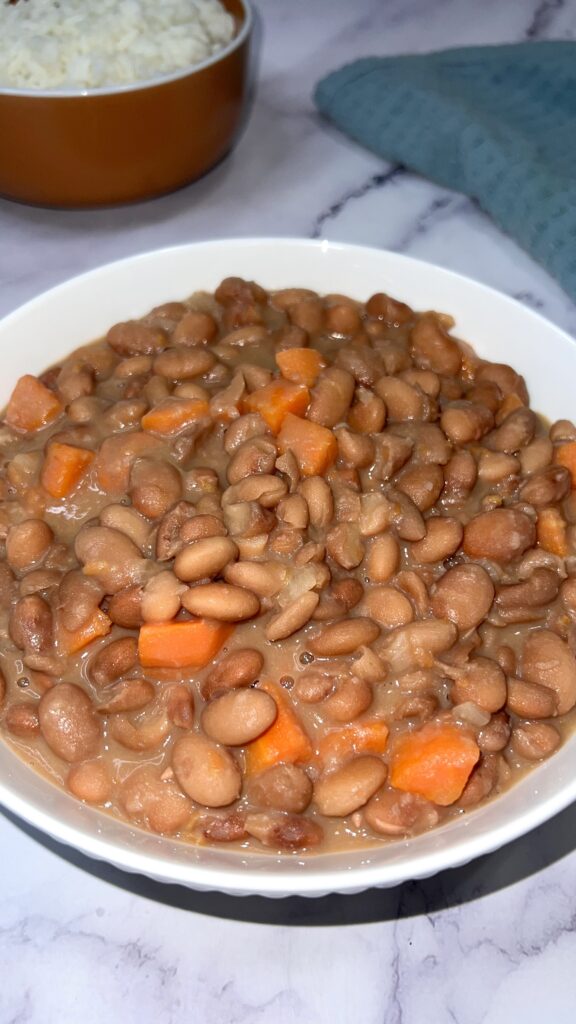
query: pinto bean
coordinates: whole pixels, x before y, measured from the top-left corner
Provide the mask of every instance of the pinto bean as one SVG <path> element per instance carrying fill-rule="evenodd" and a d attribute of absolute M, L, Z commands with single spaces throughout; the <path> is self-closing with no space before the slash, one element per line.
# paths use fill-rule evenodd
<path fill-rule="evenodd" d="M 522 407 L 509 414 L 500 426 L 499 426 L 484 438 L 484 444 L 493 450 L 514 454 L 531 442 L 535 434 L 537 423 L 536 415 L 532 410 Z"/>
<path fill-rule="evenodd" d="M 398 377 L 392 376 L 383 376 L 376 382 L 375 391 L 384 401 L 387 413 L 388 422 L 401 422 L 407 420 L 419 420 L 424 418 L 425 404 L 423 393 Z"/>
<path fill-rule="evenodd" d="M 324 835 L 323 830 L 319 824 L 310 818 L 304 816 L 285 813 L 253 813 L 247 815 L 245 823 L 246 831 L 252 836 L 256 838 L 264 845 L 280 851 L 304 850 L 315 847 L 322 841 Z"/>
<path fill-rule="evenodd" d="M 178 470 L 168 462 L 143 458 L 135 461 L 130 474 L 129 494 L 134 508 L 143 515 L 151 519 L 161 518 L 182 496 L 182 479 Z"/>
<path fill-rule="evenodd" d="M 399 675 L 420 668 L 430 668 L 436 657 L 450 649 L 457 640 L 457 628 L 452 622 L 435 619 L 429 619 L 407 624 L 396 629 L 376 645 L 376 651 L 390 667 L 390 671 Z"/>
<path fill-rule="evenodd" d="M 401 836 L 430 829 L 439 823 L 439 814 L 433 804 L 419 796 L 390 789 L 381 789 L 369 800 L 363 811 L 363 817 L 366 824 L 372 831 L 382 835 L 391 836 Z"/>
<path fill-rule="evenodd" d="M 166 338 L 163 331 L 149 327 L 138 321 L 126 321 L 115 325 L 109 330 L 106 336 L 106 340 L 112 349 L 119 355 L 123 357 L 129 357 L 135 355 L 147 355 L 157 352 L 166 346 Z"/>
<path fill-rule="evenodd" d="M 483 512 L 471 519 L 464 529 L 463 549 L 468 556 L 475 559 L 486 558 L 504 564 L 513 560 L 534 544 L 535 538 L 535 526 L 531 519 L 524 513 L 515 509 L 498 508 L 491 511 Z"/>
<path fill-rule="evenodd" d="M 465 632 L 478 626 L 488 613 L 494 598 L 494 586 L 488 573 L 479 565 L 465 563 L 451 568 L 437 581 L 432 590 L 431 604 L 433 613 L 439 618 L 445 618 L 455 623 L 461 632 Z"/>
<path fill-rule="evenodd" d="M 552 465 L 531 474 L 519 489 L 519 496 L 522 501 L 532 505 L 537 508 L 548 506 L 559 502 L 569 494 L 572 484 L 570 473 L 564 466 Z"/>
<path fill-rule="evenodd" d="M 108 729 L 110 736 L 118 743 L 130 750 L 140 752 L 155 750 L 162 744 L 169 734 L 170 730 L 170 722 L 165 711 L 145 717 L 142 721 L 134 723 L 124 714 L 116 714 L 109 720 Z"/>
<path fill-rule="evenodd" d="M 358 434 L 377 434 L 383 429 L 386 417 L 386 408 L 383 399 L 362 387 L 356 390 L 356 401 L 349 410 L 348 421 L 351 428 Z"/>
<path fill-rule="evenodd" d="M 518 452 L 518 458 L 520 462 L 522 474 L 525 475 L 531 474 L 542 470 L 551 463 L 554 449 L 552 443 L 549 438 L 537 437 Z"/>
<path fill-rule="evenodd" d="M 273 474 L 276 460 L 278 455 L 277 443 L 270 437 L 263 435 L 258 437 L 248 439 L 236 449 L 228 464 L 227 471 L 227 477 L 229 484 L 236 484 L 248 476 L 256 474 Z"/>
<path fill-rule="evenodd" d="M 368 549 L 365 561 L 367 575 L 372 583 L 385 583 L 394 575 L 398 566 L 400 554 L 398 543 L 392 533 L 388 532 L 374 539 Z"/>
<path fill-rule="evenodd" d="M 371 296 L 366 303 L 366 310 L 369 316 L 395 326 L 408 323 L 413 319 L 415 315 L 412 309 L 406 304 L 392 298 L 384 293 L 380 292 Z"/>
<path fill-rule="evenodd" d="M 520 583 L 499 587 L 496 597 L 496 604 L 499 609 L 548 605 L 555 599 L 558 594 L 560 586 L 560 579 L 555 571 L 544 568 L 536 568 L 530 577 Z"/>
<path fill-rule="evenodd" d="M 98 687 L 108 686 L 132 670 L 138 662 L 138 651 L 136 638 L 131 637 L 123 637 L 105 644 L 89 664 L 89 676 Z"/>
<path fill-rule="evenodd" d="M 419 318 L 410 333 L 411 351 L 416 366 L 449 376 L 455 376 L 460 372 L 462 361 L 462 353 L 458 344 L 446 331 L 434 315 L 430 314 Z"/>
<path fill-rule="evenodd" d="M 102 743 L 102 724 L 94 706 L 87 693 L 80 687 L 75 684 L 62 682 L 57 684 L 45 692 L 40 701 L 38 711 L 41 732 L 44 739 L 52 751 L 61 759 L 71 763 L 85 760 L 98 754 Z"/>
<path fill-rule="evenodd" d="M 154 373 L 173 381 L 189 380 L 203 375 L 214 367 L 216 360 L 212 352 L 205 348 L 180 346 L 180 347 L 163 351 L 155 358 L 153 366 Z"/>
<path fill-rule="evenodd" d="M 444 469 L 444 477 L 445 483 L 443 495 L 445 501 L 452 504 L 460 504 L 467 498 L 476 483 L 478 470 L 476 462 L 471 452 L 467 450 L 458 450 L 450 459 Z"/>
<path fill-rule="evenodd" d="M 421 513 L 428 510 L 436 503 L 444 485 L 444 475 L 441 467 L 434 464 L 410 466 L 403 470 L 396 482 L 396 488 L 410 498 Z"/>
<path fill-rule="evenodd" d="M 308 506 L 309 520 L 311 526 L 318 530 L 325 529 L 330 523 L 334 514 L 334 506 L 332 493 L 328 484 L 320 476 L 312 476 L 302 481 L 298 487 L 298 491 L 304 498 Z"/>
<path fill-rule="evenodd" d="M 177 739 L 172 750 L 172 766 L 178 783 L 186 795 L 196 802 L 208 807 L 226 806 L 234 802 L 240 795 L 242 780 L 240 770 L 229 752 L 200 733 L 193 732 Z"/>
<path fill-rule="evenodd" d="M 480 440 L 492 427 L 494 423 L 494 418 L 490 410 L 485 406 L 468 401 L 460 400 L 447 405 L 442 413 L 440 422 L 442 429 L 451 442 L 457 445 L 461 445 Z"/>
<path fill-rule="evenodd" d="M 313 786 L 311 781 L 303 768 L 290 764 L 277 764 L 248 781 L 247 790 L 248 799 L 251 804 L 261 807 L 298 814 L 306 810 L 312 798 Z"/>
<path fill-rule="evenodd" d="M 311 618 L 319 602 L 319 595 L 311 591 L 307 591 L 298 597 L 279 613 L 271 618 L 265 628 L 265 635 L 269 641 L 273 642 L 287 638 L 304 626 Z"/>
<path fill-rule="evenodd" d="M 510 720 L 505 712 L 502 711 L 492 715 L 490 722 L 480 730 L 477 736 L 477 742 L 480 749 L 483 753 L 494 753 L 502 751 L 507 745 L 509 741 L 511 732 Z"/>
<path fill-rule="evenodd" d="M 182 595 L 186 592 L 186 586 L 170 571 L 163 571 L 154 576 L 146 583 L 141 596 L 140 611 L 144 622 L 164 622 L 173 619 L 180 612 Z"/>
<path fill-rule="evenodd" d="M 238 554 L 237 545 L 228 537 L 214 536 L 198 540 L 194 543 L 185 547 L 177 554 L 174 564 L 174 571 L 178 578 L 187 582 L 194 582 L 206 578 L 211 578 L 222 572 L 228 564 L 236 559 Z"/>
<path fill-rule="evenodd" d="M 162 449 L 162 442 L 151 435 L 140 431 L 135 431 L 128 434 L 119 434 L 106 437 L 100 447 L 95 463 L 99 484 L 102 490 L 109 494 L 120 497 L 128 491 L 131 470 L 136 459 L 146 457 Z"/>
<path fill-rule="evenodd" d="M 314 802 L 322 814 L 332 817 L 345 817 L 363 806 L 385 782 L 387 773 L 386 765 L 380 758 L 370 755 L 364 755 L 353 758 L 337 769 L 320 777 L 314 787 Z"/>
<path fill-rule="evenodd" d="M 559 732 L 553 725 L 542 722 L 525 722 L 518 724 L 513 728 L 511 738 L 511 745 L 513 752 L 528 761 L 539 761 L 549 756 L 560 746 L 561 738 Z"/>
<path fill-rule="evenodd" d="M 451 693 L 451 700 L 455 705 L 472 702 L 481 709 L 492 714 L 499 711 L 504 705 L 507 699 L 506 677 L 501 667 L 492 658 L 478 657 L 462 666 L 449 667 L 443 666 L 444 670 L 454 681 Z"/>
<path fill-rule="evenodd" d="M 338 442 L 338 450 L 339 456 L 345 463 L 356 468 L 365 468 L 373 464 L 375 456 L 375 444 L 373 440 L 365 434 L 358 433 L 354 434 L 345 427 L 339 427 L 335 432 Z"/>
<path fill-rule="evenodd" d="M 119 591 L 109 599 L 107 612 L 113 623 L 126 629 L 138 629 L 143 623 L 141 611 L 141 605 L 143 589 L 138 584 Z"/>
<path fill-rule="evenodd" d="M 276 561 L 254 562 L 241 560 L 235 563 L 231 563 L 224 569 L 224 575 L 227 582 L 241 588 L 251 591 L 261 598 L 274 597 L 278 594 L 286 579 L 288 571 L 286 566 Z"/>
<path fill-rule="evenodd" d="M 323 714 L 331 721 L 345 723 L 352 721 L 368 710 L 372 702 L 373 696 L 371 685 L 364 679 L 350 675 L 338 680 L 332 692 L 328 694 L 322 702 L 321 709 Z"/>
<path fill-rule="evenodd" d="M 421 540 L 426 535 L 426 527 L 422 514 L 409 496 L 401 491 L 390 489 L 387 496 L 393 503 L 393 510 L 392 521 L 398 535 L 402 540 L 413 541 Z"/>
<path fill-rule="evenodd" d="M 9 704 L 4 717 L 4 725 L 8 732 L 12 735 L 22 739 L 30 739 L 40 734 L 40 725 L 37 705 L 28 701 Z"/>
<path fill-rule="evenodd" d="M 332 657 L 354 653 L 362 645 L 371 645 L 377 638 L 380 631 L 378 625 L 370 618 L 356 617 L 342 620 L 332 624 L 325 625 L 308 641 L 308 648 L 311 652 L 319 657 Z"/>
<path fill-rule="evenodd" d="M 264 665 L 264 658 L 260 651 L 249 648 L 238 648 L 225 655 L 211 671 L 201 686 L 202 697 L 206 700 L 211 700 L 217 693 L 233 688 L 247 686 L 254 682 L 259 676 Z"/>
<path fill-rule="evenodd" d="M 65 575 L 59 584 L 57 597 L 55 603 L 68 629 L 76 630 L 84 626 L 93 615 L 101 602 L 104 595 L 104 591 L 101 585 L 94 579 L 86 577 L 79 570 L 72 570 Z"/>
<path fill-rule="evenodd" d="M 364 598 L 362 610 L 370 618 L 377 622 L 380 626 L 391 629 L 412 621 L 414 617 L 414 610 L 411 603 L 403 593 L 392 586 L 378 586 L 370 589 Z"/>
<path fill-rule="evenodd" d="M 182 595 L 182 604 L 191 614 L 215 619 L 228 622 L 237 622 L 252 618 L 260 612 L 260 601 L 251 591 L 225 583 L 197 584 Z"/>
<path fill-rule="evenodd" d="M 148 705 L 154 699 L 155 691 L 153 684 L 141 678 L 131 678 L 122 680 L 111 686 L 106 699 L 98 704 L 97 709 L 101 714 L 107 714 L 122 713 L 140 710 Z"/>
<path fill-rule="evenodd" d="M 125 534 L 135 543 L 142 553 L 147 552 L 150 539 L 151 527 L 147 519 L 134 508 L 120 504 L 113 504 L 105 507 L 100 514 L 100 524 Z"/>
<path fill-rule="evenodd" d="M 307 419 L 327 427 L 333 427 L 346 420 L 354 392 L 355 382 L 351 374 L 337 367 L 332 367 L 322 371 L 312 394 L 312 398 L 307 413 Z"/>
<path fill-rule="evenodd" d="M 111 799 L 113 788 L 110 766 L 100 759 L 94 759 L 71 765 L 66 780 L 66 786 L 72 794 L 85 803 L 103 806 Z"/>
<path fill-rule="evenodd" d="M 160 561 L 166 561 L 174 557 L 183 545 L 181 533 L 183 527 L 196 513 L 195 507 L 191 502 L 179 501 L 164 516 L 160 522 L 156 536 L 156 558 Z"/>
<path fill-rule="evenodd" d="M 284 498 L 288 490 L 287 484 L 279 477 L 272 474 L 254 474 L 245 478 L 236 484 L 232 485 L 225 490 L 222 496 L 222 507 L 237 503 L 257 501 L 266 509 L 273 508 Z"/>
<path fill-rule="evenodd" d="M 524 644 L 522 652 L 522 679 L 550 689 L 557 696 L 557 714 L 564 715 L 576 705 L 576 660 L 568 644 L 553 632 L 543 629 L 529 634 Z"/>
<path fill-rule="evenodd" d="M 509 712 L 523 718 L 537 719 L 555 716 L 558 712 L 558 702 L 556 694 L 551 688 L 536 682 L 530 682 L 526 680 L 509 677 L 507 684 L 508 695 L 506 707 Z"/>
<path fill-rule="evenodd" d="M 233 746 L 242 746 L 254 740 L 272 725 L 277 715 L 277 706 L 272 697 L 265 691 L 251 688 L 232 688 L 226 693 L 213 699 L 204 709 L 202 716 L 202 728 L 209 738 L 221 744 Z"/>
<path fill-rule="evenodd" d="M 46 654 L 50 651 L 53 641 L 53 620 L 51 608 L 43 598 L 36 594 L 32 594 L 19 600 L 14 607 L 10 616 L 9 627 L 10 638 L 18 648 L 26 653 Z"/>
<path fill-rule="evenodd" d="M 130 819 L 156 833 L 167 835 L 172 835 L 184 828 L 190 818 L 192 807 L 190 802 L 174 782 L 169 779 L 162 778 L 160 771 L 152 766 L 144 765 L 135 769 L 122 784 L 119 789 L 119 802 L 124 811 Z"/>
<path fill-rule="evenodd" d="M 106 594 L 114 594 L 132 584 L 143 582 L 149 570 L 149 564 L 131 539 L 117 530 L 106 527 L 84 526 L 76 535 L 74 549 L 77 557 L 84 567 L 84 572 L 94 578 L 103 587 Z"/>
<path fill-rule="evenodd" d="M 426 521 L 426 535 L 422 540 L 412 543 L 410 548 L 412 558 L 417 562 L 423 564 L 429 564 L 443 561 L 456 552 L 460 545 L 463 537 L 463 527 L 459 520 L 446 516 L 434 516 Z"/>
<path fill-rule="evenodd" d="M 331 558 L 341 567 L 349 570 L 358 566 L 363 559 L 365 551 L 358 524 L 350 522 L 343 522 L 331 529 L 326 536 L 326 549 Z"/>
<path fill-rule="evenodd" d="M 17 572 L 25 572 L 42 561 L 54 539 L 53 530 L 42 519 L 27 519 L 9 529 L 6 539 L 6 559 L 11 569 Z"/>

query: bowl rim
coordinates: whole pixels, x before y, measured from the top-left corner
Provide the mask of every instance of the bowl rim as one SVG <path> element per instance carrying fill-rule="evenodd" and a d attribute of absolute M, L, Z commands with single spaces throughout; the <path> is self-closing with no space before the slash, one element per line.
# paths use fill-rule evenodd
<path fill-rule="evenodd" d="M 252 0 L 238 0 L 243 10 L 243 19 L 239 30 L 226 46 L 202 61 L 171 73 L 124 84 L 85 88 L 45 89 L 6 87 L 0 86 L 0 98 L 5 97 L 35 100 L 83 99 L 138 92 L 143 90 L 167 85 L 200 72 L 226 58 L 245 43 L 252 31 L 254 19 L 252 4 Z"/>
<path fill-rule="evenodd" d="M 448 849 L 441 843 L 436 849 L 412 852 L 408 848 L 406 857 L 385 865 L 377 861 L 378 847 L 361 849 L 366 856 L 361 864 L 353 863 L 343 867 L 330 867 L 338 854 L 280 855 L 256 853 L 256 859 L 281 866 L 281 870 L 268 872 L 250 864 L 246 851 L 237 850 L 237 864 L 198 864 L 192 857 L 188 863 L 175 862 L 168 848 L 145 853 L 135 844 L 127 847 L 100 834 L 92 834 L 80 825 L 71 824 L 52 814 L 48 805 L 42 806 L 14 791 L 8 778 L 0 778 L 0 803 L 35 828 L 95 859 L 105 861 L 128 872 L 141 873 L 158 881 L 183 885 L 199 890 L 214 890 L 235 895 L 262 895 L 270 897 L 305 896 L 315 897 L 335 892 L 352 893 L 375 887 L 389 887 L 414 879 L 426 878 L 440 871 L 455 868 L 494 851 L 520 837 L 552 818 L 576 800 L 576 774 L 571 774 L 562 787 L 543 801 L 525 800 L 522 811 L 483 832 L 468 834 L 466 826 L 481 808 L 458 820 L 459 833 L 450 837 Z M 537 312 L 502 292 L 465 275 L 425 260 L 371 246 L 309 238 L 264 236 L 204 240 L 145 251 L 107 262 L 43 291 L 0 319 L 0 327 L 8 327 L 56 292 L 64 296 L 79 283 L 126 266 L 212 249 L 243 250 L 267 246 L 314 251 L 318 253 L 372 254 L 392 259 L 407 268 L 427 267 L 456 289 L 462 283 L 490 301 L 522 311 L 528 318 L 539 323 L 574 346 L 576 342 L 572 336 Z M 546 769 L 552 758 L 519 779 L 514 789 Z M 88 814 L 115 821 L 102 810 L 81 805 Z M 12 751 L 15 761 L 36 777 L 40 774 Z M 127 829 L 161 840 L 129 823 L 117 821 Z M 453 822 L 426 835 L 452 832 Z M 40 775 L 46 785 L 65 795 L 65 790 Z M 399 839 L 395 845 L 409 847 L 412 841 Z M 576 743 L 576 735 L 566 742 Z"/>

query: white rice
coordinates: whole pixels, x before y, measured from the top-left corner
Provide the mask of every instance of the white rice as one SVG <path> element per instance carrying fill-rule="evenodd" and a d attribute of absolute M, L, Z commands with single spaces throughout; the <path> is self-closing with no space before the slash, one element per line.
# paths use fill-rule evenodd
<path fill-rule="evenodd" d="M 0 88 L 34 89 L 80 89 L 129 84 L 173 73 L 204 61 L 226 45 L 234 36 L 234 20 L 218 0 L 70 0 L 21 0 L 13 5 L 0 0 Z"/>

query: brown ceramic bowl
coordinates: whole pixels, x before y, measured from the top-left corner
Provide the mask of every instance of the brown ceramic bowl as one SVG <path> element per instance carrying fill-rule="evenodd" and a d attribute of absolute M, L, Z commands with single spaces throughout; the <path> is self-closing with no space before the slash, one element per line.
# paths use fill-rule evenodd
<path fill-rule="evenodd" d="M 177 189 L 201 176 L 218 162 L 232 146 L 243 115 L 248 83 L 248 52 L 253 18 L 248 0 L 222 0 L 236 20 L 236 35 L 223 50 L 196 66 L 171 75 L 128 86 L 72 91 L 0 90 L 0 139 L 4 140 L 0 162 L 0 194 L 11 199 L 45 206 L 80 207 L 124 203 L 148 198 Z"/>

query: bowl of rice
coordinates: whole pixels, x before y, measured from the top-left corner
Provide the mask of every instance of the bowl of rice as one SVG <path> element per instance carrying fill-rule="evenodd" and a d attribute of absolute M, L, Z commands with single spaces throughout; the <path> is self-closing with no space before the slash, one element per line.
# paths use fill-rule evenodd
<path fill-rule="evenodd" d="M 199 178 L 221 160 L 235 143 L 244 115 L 248 83 L 248 63 L 252 18 L 248 0 L 103 0 L 97 6 L 79 0 L 0 0 L 0 135 L 6 142 L 0 167 L 0 196 L 37 205 L 74 208 L 134 202 L 170 192 Z"/>

